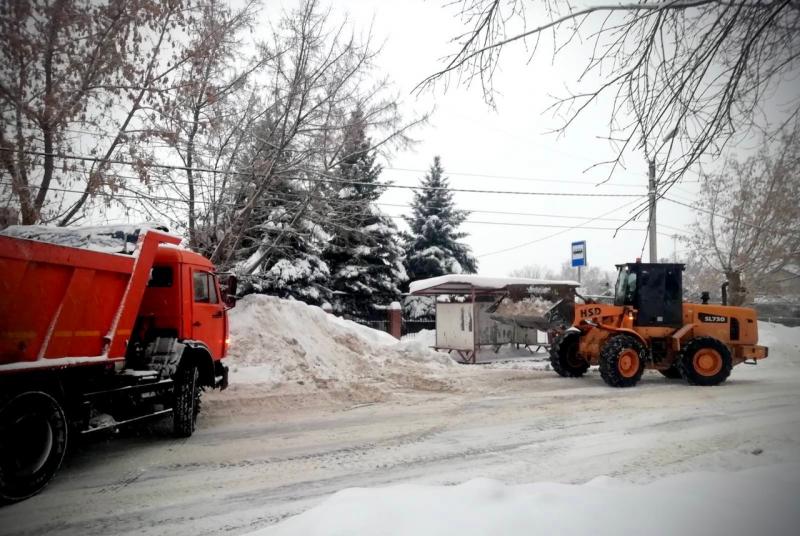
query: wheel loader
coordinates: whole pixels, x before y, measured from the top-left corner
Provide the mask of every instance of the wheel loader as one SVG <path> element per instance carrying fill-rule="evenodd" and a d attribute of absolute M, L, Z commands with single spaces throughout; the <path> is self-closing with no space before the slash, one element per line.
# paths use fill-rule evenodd
<path fill-rule="evenodd" d="M 557 304 L 548 314 L 551 341 L 550 356 L 553 369 L 563 377 L 580 377 L 593 365 L 598 365 L 601 376 L 608 385 L 615 387 L 631 387 L 639 382 L 645 369 L 655 369 L 668 378 L 682 378 L 692 385 L 707 386 L 719 385 L 727 379 L 733 366 L 742 363 L 754 364 L 768 355 L 768 348 L 758 345 L 757 314 L 753 309 L 708 303 L 708 294 L 704 293 L 703 303 L 683 302 L 682 282 L 683 264 L 637 262 L 617 265 L 618 273 L 613 304 L 598 303 L 589 299 Z"/>

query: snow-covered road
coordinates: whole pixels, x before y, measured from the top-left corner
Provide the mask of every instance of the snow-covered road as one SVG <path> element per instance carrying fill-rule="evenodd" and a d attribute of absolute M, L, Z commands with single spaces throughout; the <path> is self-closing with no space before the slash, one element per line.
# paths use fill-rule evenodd
<path fill-rule="evenodd" d="M 603 474 L 645 483 L 665 475 L 700 470 L 728 470 L 786 462 L 800 462 L 800 360 L 796 354 L 768 359 L 757 367 L 738 366 L 727 384 L 714 388 L 696 388 L 649 373 L 636 388 L 621 390 L 606 387 L 595 370 L 583 379 L 567 380 L 545 371 L 461 367 L 452 373 L 457 379 L 451 391 L 407 391 L 370 405 L 322 394 L 316 397 L 264 396 L 256 384 L 210 396 L 196 434 L 187 440 L 173 440 L 155 431 L 143 437 L 127 437 L 91 443 L 72 455 L 54 481 L 37 497 L 0 509 L 0 534 L 150 535 L 191 534 L 244 534 L 314 506 L 331 493 L 347 487 L 384 485 L 392 483 L 459 483 L 475 477 L 487 477 L 510 483 L 542 481 L 581 483 Z"/>

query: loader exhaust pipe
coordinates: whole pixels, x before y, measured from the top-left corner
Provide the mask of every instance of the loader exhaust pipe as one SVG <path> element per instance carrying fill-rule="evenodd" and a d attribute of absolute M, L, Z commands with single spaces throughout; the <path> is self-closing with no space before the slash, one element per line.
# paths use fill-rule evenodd
<path fill-rule="evenodd" d="M 722 305 L 727 305 L 728 300 L 727 291 L 727 290 L 729 283 L 727 280 L 721 285 L 721 293 Z"/>

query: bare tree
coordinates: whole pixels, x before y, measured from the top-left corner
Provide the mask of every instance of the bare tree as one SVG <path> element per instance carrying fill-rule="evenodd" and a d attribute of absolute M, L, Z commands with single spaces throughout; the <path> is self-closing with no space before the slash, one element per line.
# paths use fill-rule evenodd
<path fill-rule="evenodd" d="M 370 35 L 360 40 L 346 22 L 334 25 L 329 11 L 323 11 L 316 0 L 306 0 L 298 9 L 285 13 L 273 33 L 270 50 L 286 52 L 273 55 L 266 61 L 258 82 L 263 105 L 242 154 L 247 156 L 237 162 L 237 174 L 228 196 L 233 207 L 219 221 L 214 235 L 218 240 L 211 259 L 222 266 L 237 265 L 241 272 L 250 273 L 270 263 L 280 251 L 280 245 L 313 209 L 319 224 L 335 224 L 344 208 L 339 206 L 322 209 L 318 201 L 326 196 L 326 185 L 342 179 L 332 172 L 345 157 L 345 139 L 354 110 L 361 110 L 363 125 L 375 134 L 370 150 L 401 146 L 410 142 L 407 131 L 426 119 L 422 117 L 404 121 L 399 112 L 396 95 L 392 94 L 387 80 L 375 77 L 375 59 L 379 51 L 372 46 Z M 286 225 L 286 214 L 280 210 L 281 233 L 263 233 L 268 224 L 258 212 L 271 204 L 263 202 L 273 193 L 284 200 L 285 208 L 291 211 L 290 225 Z M 285 187 L 288 180 L 294 186 Z M 277 214 L 270 209 L 266 214 Z"/>
<path fill-rule="evenodd" d="M 214 211 L 218 204 L 217 195 L 226 178 L 215 173 L 221 163 L 230 159 L 231 152 L 245 131 L 241 118 L 252 116 L 251 81 L 270 54 L 266 48 L 245 40 L 242 35 L 253 30 L 259 6 L 255 0 L 250 0 L 236 10 L 220 0 L 200 0 L 197 5 L 194 16 L 188 22 L 186 31 L 191 38 L 185 55 L 189 58 L 176 73 L 176 89 L 166 94 L 158 108 L 153 129 L 180 159 L 184 169 L 178 174 L 173 173 L 167 182 L 170 195 L 185 196 L 189 247 L 198 247 L 197 220 Z M 209 172 L 197 172 L 194 168 L 213 169 Z"/>
<path fill-rule="evenodd" d="M 693 249 L 704 262 L 727 279 L 731 304 L 740 305 L 755 294 L 769 292 L 774 281 L 773 275 L 800 257 L 800 130 L 785 136 L 773 147 L 765 146 L 760 153 L 744 160 L 729 159 L 721 172 L 704 176 L 697 233 L 692 239 Z"/>
<path fill-rule="evenodd" d="M 568 0 L 545 0 L 537 4 L 527 0 L 454 0 L 468 29 L 456 38 L 457 52 L 447 59 L 444 68 L 421 82 L 420 88 L 443 82 L 479 83 L 489 104 L 494 102 L 493 78 L 503 49 L 516 44 L 529 46 L 530 58 L 535 57 L 542 38 L 553 37 L 554 61 L 565 46 L 581 40 L 587 48 L 587 60 L 581 79 L 599 78 L 595 86 L 568 93 L 555 102 L 552 109 L 563 117 L 562 132 L 591 104 L 608 93 L 613 102 L 607 136 L 616 149 L 617 158 L 599 164 L 610 164 L 609 178 L 622 162 L 623 153 L 630 148 L 643 148 L 649 159 L 661 149 L 658 165 L 659 189 L 662 194 L 704 155 L 718 155 L 735 134 L 757 126 L 772 135 L 799 114 L 800 99 L 795 90 L 788 98 L 777 125 L 771 124 L 763 109 L 764 101 L 775 96 L 781 84 L 794 84 L 800 67 L 800 3 L 793 0 L 754 1 L 750 0 L 674 0 L 598 5 L 576 9 Z"/>
<path fill-rule="evenodd" d="M 113 178 L 107 177 L 109 162 L 135 136 L 134 119 L 146 104 L 152 101 L 167 83 L 169 74 L 181 61 L 167 65 L 164 56 L 175 49 L 176 30 L 184 21 L 186 6 L 180 1 L 133 0 L 129 1 L 47 0 L 24 2 L 5 0 L 0 7 L 0 116 L 2 120 L 0 131 L 0 191 L 7 200 L 20 208 L 23 224 L 56 222 L 64 226 L 78 218 L 90 198 L 113 183 Z M 95 157 L 88 169 L 78 162 L 58 159 L 57 154 L 72 151 Z M 65 190 L 81 195 L 66 195 Z"/>

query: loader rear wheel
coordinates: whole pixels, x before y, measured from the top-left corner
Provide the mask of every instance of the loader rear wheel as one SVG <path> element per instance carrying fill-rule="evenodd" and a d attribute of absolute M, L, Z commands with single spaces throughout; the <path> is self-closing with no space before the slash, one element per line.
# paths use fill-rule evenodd
<path fill-rule="evenodd" d="M 616 335 L 609 338 L 603 346 L 600 353 L 599 368 L 601 376 L 608 385 L 614 387 L 631 387 L 636 385 L 643 374 L 645 357 L 645 348 L 638 340 L 628 335 Z"/>
<path fill-rule="evenodd" d="M 12 502 L 24 499 L 37 493 L 46 486 L 61 465 L 67 447 L 68 427 L 66 416 L 59 402 L 49 394 L 41 391 L 26 391 L 11 397 L 0 409 L 0 502 Z"/>
<path fill-rule="evenodd" d="M 196 419 L 199 412 L 201 391 L 199 370 L 195 363 L 189 363 L 180 365 L 175 378 L 175 404 L 173 410 L 173 430 L 175 435 L 179 437 L 190 437 L 195 429 Z"/>
<path fill-rule="evenodd" d="M 659 369 L 658 371 L 665 377 L 669 379 L 682 379 L 682 375 L 674 364 L 667 369 Z"/>
<path fill-rule="evenodd" d="M 578 355 L 579 336 L 570 333 L 569 335 L 557 337 L 550 349 L 550 359 L 553 370 L 563 377 L 582 377 L 589 368 L 589 362 Z"/>
<path fill-rule="evenodd" d="M 732 359 L 730 351 L 725 344 L 718 340 L 710 337 L 700 337 L 690 341 L 683 349 L 677 364 L 682 377 L 691 385 L 712 386 L 723 383 L 728 377 L 732 369 Z"/>

